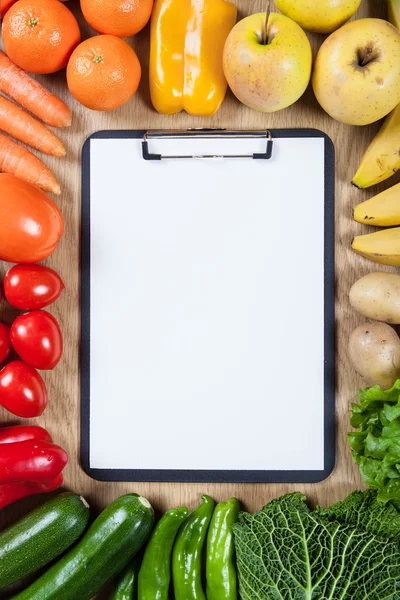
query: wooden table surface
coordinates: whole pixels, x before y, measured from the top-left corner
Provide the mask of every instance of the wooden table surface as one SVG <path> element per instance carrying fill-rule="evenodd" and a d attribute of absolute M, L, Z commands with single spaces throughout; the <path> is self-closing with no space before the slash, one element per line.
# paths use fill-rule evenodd
<path fill-rule="evenodd" d="M 83 108 L 69 96 L 63 72 L 42 79 L 49 88 L 61 96 L 73 109 L 73 126 L 59 132 L 68 149 L 67 157 L 62 159 L 45 159 L 62 184 L 62 195 L 56 199 L 65 219 L 65 234 L 56 252 L 46 263 L 57 270 L 65 280 L 66 290 L 51 310 L 61 324 L 64 335 L 65 349 L 62 361 L 54 371 L 45 374 L 49 395 L 49 404 L 44 416 L 35 421 L 48 428 L 57 443 L 67 449 L 70 459 L 65 472 L 65 487 L 85 495 L 95 512 L 123 493 L 134 491 L 146 495 L 158 511 L 187 503 L 191 508 L 198 502 L 200 493 L 207 493 L 219 500 L 235 495 L 241 500 L 245 508 L 254 511 L 271 499 L 289 491 L 301 490 L 313 501 L 326 505 L 343 498 L 362 485 L 357 468 L 352 461 L 346 438 L 349 427 L 350 404 L 362 382 L 353 371 L 347 355 L 347 342 L 350 332 L 361 320 L 351 308 L 347 299 L 349 288 L 356 279 L 369 271 L 385 269 L 355 255 L 350 247 L 352 237 L 367 228 L 352 221 L 352 209 L 354 205 L 400 180 L 395 177 L 386 185 L 362 193 L 351 186 L 350 181 L 369 142 L 378 130 L 378 124 L 363 128 L 351 127 L 335 122 L 319 107 L 310 88 L 296 105 L 275 114 L 263 114 L 244 107 L 229 93 L 219 112 L 213 118 L 197 118 L 182 114 L 170 117 L 157 114 L 152 108 L 149 97 L 148 81 L 149 32 L 148 27 L 130 41 L 137 51 L 143 68 L 141 85 L 135 97 L 123 107 L 111 113 L 98 113 Z M 80 151 L 86 137 L 97 130 L 111 129 L 182 128 L 199 126 L 245 129 L 312 127 L 325 131 L 332 139 L 336 148 L 336 261 L 337 381 L 337 463 L 333 474 L 324 482 L 312 485 L 230 484 L 129 483 L 105 483 L 92 480 L 84 473 L 79 464 L 79 339 L 80 318 L 79 309 L 80 187 Z M 356 17 L 385 17 L 384 0 L 364 0 Z M 236 0 L 240 18 L 263 9 L 265 5 L 263 0 Z M 38 499 L 30 499 L 2 511 L 2 524 L 37 503 Z M 84 38 L 94 33 L 83 22 L 76 0 L 67 3 L 78 17 Z M 296 386 L 308 385 L 306 380 L 291 382 L 290 389 L 282 388 L 282 402 L 286 393 L 295 393 Z M 293 314 L 287 325 L 295 336 L 297 321 L 302 315 Z M 12 321 L 13 313 L 3 302 L 1 319 Z M 0 411 L 0 424 L 18 422 L 4 411 Z M 315 51 L 323 40 L 323 36 L 309 35 Z M 286 266 L 287 270 L 303 268 L 295 262 L 297 253 L 293 248 L 293 263 Z M 135 439 L 135 428 L 142 426 L 132 421 L 132 444 Z M 108 318 L 112 326 L 113 309 L 110 305 Z M 249 181 L 249 194 L 256 192 Z M 266 415 L 266 436 L 268 429 L 268 415 Z M 207 431 L 203 442 L 207 445 Z M 107 432 L 103 442 L 107 444 Z"/>

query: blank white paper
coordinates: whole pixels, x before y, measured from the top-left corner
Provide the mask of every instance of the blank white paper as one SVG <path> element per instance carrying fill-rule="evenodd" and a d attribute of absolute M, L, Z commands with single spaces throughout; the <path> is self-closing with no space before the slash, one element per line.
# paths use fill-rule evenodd
<path fill-rule="evenodd" d="M 268 161 L 250 159 L 143 161 L 140 139 L 90 139 L 91 198 L 90 203 L 91 232 L 90 467 L 101 469 L 285 470 L 324 470 L 324 138 L 278 139 L 274 141 L 273 158 Z M 264 151 L 266 140 L 162 140 L 149 142 L 152 153 Z"/>

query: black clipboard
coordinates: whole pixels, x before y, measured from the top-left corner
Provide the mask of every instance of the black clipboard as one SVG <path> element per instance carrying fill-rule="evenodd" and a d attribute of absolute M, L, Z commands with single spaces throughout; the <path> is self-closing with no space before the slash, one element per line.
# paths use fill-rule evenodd
<path fill-rule="evenodd" d="M 335 236 L 334 228 L 335 216 L 334 200 L 335 196 L 335 154 L 333 142 L 325 133 L 314 129 L 276 129 L 254 132 L 239 132 L 207 129 L 175 131 L 122 130 L 96 132 L 87 139 L 82 150 L 82 197 L 81 220 L 81 352 L 80 359 L 81 385 L 80 455 L 82 468 L 93 479 L 102 481 L 181 482 L 222 483 L 315 483 L 326 479 L 334 470 L 336 453 L 335 448 L 336 437 L 335 408 Z M 281 138 L 323 138 L 325 151 L 324 158 L 325 168 L 324 304 L 324 469 L 318 471 L 234 470 L 171 470 L 149 469 L 99 469 L 90 467 L 90 274 L 91 270 L 90 235 L 91 230 L 90 215 L 90 139 L 142 139 L 143 160 L 154 160 L 192 158 L 216 159 L 218 155 L 191 156 L 163 156 L 153 154 L 149 145 L 154 137 L 171 137 L 175 135 L 190 137 L 201 136 L 206 138 L 230 136 L 264 137 L 266 143 L 265 152 L 248 158 L 269 161 L 273 152 L 273 140 Z M 235 155 L 224 155 L 223 158 L 239 158 Z"/>

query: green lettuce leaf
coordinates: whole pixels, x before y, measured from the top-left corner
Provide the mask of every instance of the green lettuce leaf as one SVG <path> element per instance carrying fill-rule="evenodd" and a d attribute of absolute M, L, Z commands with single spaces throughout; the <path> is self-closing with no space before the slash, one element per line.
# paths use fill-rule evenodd
<path fill-rule="evenodd" d="M 389 390 L 383 390 L 378 386 L 363 389 L 359 391 L 360 405 L 352 404 L 351 424 L 357 431 L 348 434 L 348 438 L 355 463 L 359 465 L 361 476 L 370 488 L 378 492 L 378 500 L 384 502 L 391 500 L 400 503 L 400 380 Z"/>
<path fill-rule="evenodd" d="M 242 513 L 238 523 L 233 526 L 241 600 L 400 600 L 400 548 L 399 544 L 367 530 L 372 520 L 356 514 L 357 510 L 363 510 L 372 503 L 374 512 L 381 520 L 381 535 L 389 528 L 388 513 L 381 513 L 370 498 L 353 497 L 341 505 L 335 505 L 329 514 L 322 509 L 313 512 L 306 506 L 304 496 L 297 493 L 287 495 L 266 505 L 263 509 L 253 515 Z M 353 527 L 347 522 L 358 522 L 362 527 Z M 336 512 L 343 523 L 334 518 Z"/>

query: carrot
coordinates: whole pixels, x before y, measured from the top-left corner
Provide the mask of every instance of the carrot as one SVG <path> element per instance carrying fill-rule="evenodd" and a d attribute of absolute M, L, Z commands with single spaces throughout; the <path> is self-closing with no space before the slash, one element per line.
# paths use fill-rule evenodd
<path fill-rule="evenodd" d="M 14 4 L 16 0 L 0 0 L 0 19 L 4 17 L 5 14 L 12 4 Z"/>
<path fill-rule="evenodd" d="M 52 192 L 55 194 L 60 194 L 60 186 L 56 180 L 51 170 L 37 157 L 24 147 L 18 144 L 10 138 L 0 133 L 0 171 L 6 173 L 11 174 L 27 182 L 37 186 L 44 190 Z"/>
<path fill-rule="evenodd" d="M 22 142 L 47 154 L 59 157 L 65 155 L 66 151 L 64 145 L 58 137 L 43 124 L 27 113 L 21 108 L 2 96 L 0 96 L 0 130 Z"/>
<path fill-rule="evenodd" d="M 6 54 L 0 51 L 0 90 L 5 94 L 17 102 L 47 124 L 54 127 L 66 127 L 71 125 L 72 116 L 69 108 L 56 96 L 50 92 L 37 81 L 20 68 L 10 61 Z M 0 4 L 5 0 L 0 0 Z"/>

